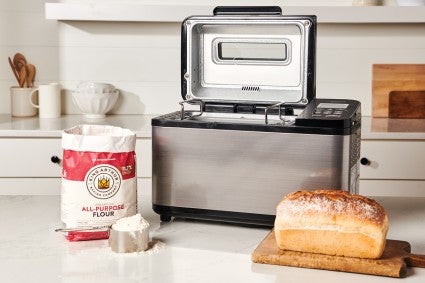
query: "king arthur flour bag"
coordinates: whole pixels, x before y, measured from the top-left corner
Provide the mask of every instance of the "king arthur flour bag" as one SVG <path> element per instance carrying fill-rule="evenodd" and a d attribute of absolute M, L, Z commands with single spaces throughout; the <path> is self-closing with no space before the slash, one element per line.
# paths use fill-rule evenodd
<path fill-rule="evenodd" d="M 99 227 L 112 225 L 118 219 L 136 214 L 137 206 L 137 192 L 135 144 L 136 140 L 135 134 L 129 130 L 111 126 L 95 125 L 79 125 L 66 130 L 62 133 L 63 162 L 62 175 L 61 218 L 66 228 L 83 227 Z"/>

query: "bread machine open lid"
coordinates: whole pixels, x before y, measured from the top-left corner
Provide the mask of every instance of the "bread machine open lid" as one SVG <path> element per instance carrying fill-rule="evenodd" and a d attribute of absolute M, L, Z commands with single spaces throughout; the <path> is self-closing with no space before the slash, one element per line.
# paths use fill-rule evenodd
<path fill-rule="evenodd" d="M 195 16 L 187 18 L 182 24 L 182 97 L 186 100 L 198 99 L 206 103 L 270 105 L 283 102 L 296 106 L 304 106 L 315 97 L 315 59 L 316 37 L 316 16 L 282 16 L 280 7 L 219 7 L 214 10 L 214 16 Z"/>

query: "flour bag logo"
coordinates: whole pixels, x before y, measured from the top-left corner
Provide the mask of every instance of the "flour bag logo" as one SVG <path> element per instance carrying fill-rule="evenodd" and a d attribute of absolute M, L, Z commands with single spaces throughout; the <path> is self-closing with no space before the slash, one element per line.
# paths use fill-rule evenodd
<path fill-rule="evenodd" d="M 92 168 L 87 174 L 85 178 L 85 181 L 88 192 L 94 197 L 98 199 L 107 199 L 113 197 L 119 190 L 121 185 L 122 177 L 119 171 L 114 167 L 110 165 L 99 165 Z"/>

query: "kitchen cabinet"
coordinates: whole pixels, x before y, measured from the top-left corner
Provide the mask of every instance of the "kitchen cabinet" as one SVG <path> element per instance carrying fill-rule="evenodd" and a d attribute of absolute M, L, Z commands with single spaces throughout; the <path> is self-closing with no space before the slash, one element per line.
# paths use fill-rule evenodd
<path fill-rule="evenodd" d="M 2 156 L 2 168 L 0 171 L 0 178 L 27 177 L 59 177 L 61 173 L 58 164 L 55 164 L 50 161 L 51 156 L 61 156 L 61 146 L 59 138 L 2 138 L 0 141 L 0 156 Z"/>
<path fill-rule="evenodd" d="M 0 138 L 0 153 L 1 159 L 0 182 L 0 187 L 5 189 L 0 189 L 0 194 L 4 194 L 7 190 L 10 194 L 14 190 L 21 190 L 24 188 L 29 192 L 24 194 L 56 194 L 60 194 L 60 185 L 61 169 L 60 164 L 54 163 L 51 159 L 56 156 L 62 158 L 61 138 Z M 151 146 L 151 139 L 136 139 L 137 174 L 138 178 L 151 178 L 152 167 Z"/>
<path fill-rule="evenodd" d="M 62 158 L 61 135 L 63 128 L 68 128 L 74 125 L 86 123 L 79 115 L 62 116 L 58 123 L 48 130 L 37 129 L 38 123 L 33 123 L 30 121 L 39 118 L 9 118 L 8 123 L 1 123 L 0 129 L 0 194 L 47 195 L 53 195 L 60 194 L 61 180 L 61 169 L 60 165 L 51 161 L 52 157 L 55 156 Z M 137 172 L 138 182 L 144 187 L 150 184 L 152 168 L 150 129 L 150 116 L 138 115 L 128 115 L 128 117 L 110 117 L 105 120 L 97 121 L 105 124 L 109 124 L 132 129 L 136 134 L 136 144 Z M 17 124 L 19 124 L 19 129 L 15 129 Z"/>
<path fill-rule="evenodd" d="M 361 155 L 363 163 L 361 169 L 361 174 L 363 179 L 375 179 L 408 180 L 416 180 L 425 179 L 425 141 L 397 141 L 389 140 L 385 141 L 379 140 L 363 140 L 361 147 Z"/>
<path fill-rule="evenodd" d="M 425 196 L 425 123 L 419 119 L 396 119 L 363 117 L 362 131 L 360 177 L 360 193 L 368 195 L 398 196 L 402 195 L 409 196 Z"/>
<path fill-rule="evenodd" d="M 55 156 L 62 158 L 61 138 L 9 138 L 7 139 L 0 139 L 0 156 L 2 156 L 2 170 L 0 170 L 0 178 L 5 177 L 61 177 L 61 171 L 60 164 L 52 162 Z M 137 177 L 151 177 L 151 139 L 136 139 Z"/>

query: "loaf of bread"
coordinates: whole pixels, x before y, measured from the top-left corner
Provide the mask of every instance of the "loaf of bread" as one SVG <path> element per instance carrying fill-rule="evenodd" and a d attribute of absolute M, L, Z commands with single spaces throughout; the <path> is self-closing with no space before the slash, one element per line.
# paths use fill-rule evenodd
<path fill-rule="evenodd" d="M 274 226 L 277 245 L 281 249 L 286 250 L 342 256 L 364 258 L 380 258 L 385 247 L 387 230 L 389 225 L 387 215 L 383 207 L 373 200 L 360 195 L 355 195 L 339 190 L 316 190 L 314 191 L 299 191 L 286 195 L 277 206 L 276 217 Z"/>

